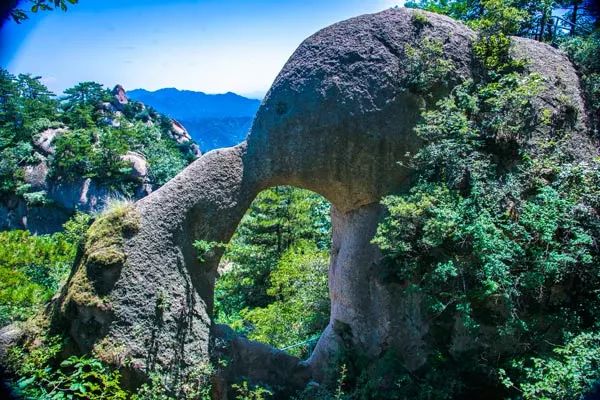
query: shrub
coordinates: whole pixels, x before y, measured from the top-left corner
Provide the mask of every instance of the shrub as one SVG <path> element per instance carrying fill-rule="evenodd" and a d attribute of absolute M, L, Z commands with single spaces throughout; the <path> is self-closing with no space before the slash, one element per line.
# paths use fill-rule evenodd
<path fill-rule="evenodd" d="M 14 231 L 0 232 L 0 325 L 4 325 L 14 321 L 22 321 L 32 316 L 39 308 L 43 304 L 50 299 L 67 277 L 75 254 L 76 244 L 68 237 L 60 233 L 49 235 L 35 236 L 26 231 Z"/>
<path fill-rule="evenodd" d="M 542 358 L 533 357 L 528 359 L 515 361 L 512 366 L 514 373 L 520 375 L 517 385 L 508 378 L 505 370 L 500 370 L 500 374 L 504 384 L 508 387 L 517 389 L 526 400 L 578 399 L 592 391 L 600 382 L 600 334 L 596 333 L 584 332 L 568 340 L 564 346 L 554 348 L 552 353 Z"/>

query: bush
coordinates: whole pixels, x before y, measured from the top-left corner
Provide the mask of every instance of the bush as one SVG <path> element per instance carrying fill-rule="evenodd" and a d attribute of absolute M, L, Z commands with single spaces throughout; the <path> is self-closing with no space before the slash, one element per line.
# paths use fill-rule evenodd
<path fill-rule="evenodd" d="M 600 384 L 600 334 L 596 333 L 585 332 L 569 339 L 564 346 L 555 348 L 551 354 L 543 358 L 534 357 L 524 360 L 515 361 L 512 366 L 515 374 L 520 375 L 519 380 L 516 385 L 508 378 L 505 370 L 500 370 L 500 374 L 503 379 L 503 383 L 508 387 L 517 389 L 526 400 L 578 399 L 589 393 Z"/>
<path fill-rule="evenodd" d="M 329 301 L 327 280 L 328 262 L 328 253 L 318 250 L 314 244 L 307 242 L 299 242 L 284 253 L 277 266 L 270 274 L 270 284 L 266 292 L 276 300 L 265 307 L 241 310 L 240 316 L 249 324 L 248 338 L 260 341 L 281 349 L 288 348 L 288 353 L 301 357 L 305 357 L 309 355 L 320 334 L 326 326 L 329 320 Z"/>
<path fill-rule="evenodd" d="M 120 383 L 121 377 L 119 372 L 111 369 L 96 359 L 84 356 L 82 357 L 72 356 L 62 361 L 58 361 L 65 346 L 65 340 L 59 336 L 44 336 L 37 338 L 37 343 L 24 346 L 10 348 L 8 362 L 9 369 L 20 378 L 12 386 L 17 396 L 30 399 L 55 399 L 59 400 L 74 399 L 103 400 L 124 400 L 129 398 L 129 394 L 121 388 Z"/>
<path fill-rule="evenodd" d="M 66 229 L 65 233 L 36 236 L 26 231 L 19 230 L 0 232 L 0 326 L 17 321 L 23 321 L 33 316 L 54 294 L 66 279 L 70 271 L 78 244 L 84 235 L 90 218 L 84 214 L 78 214 L 65 224 Z"/>

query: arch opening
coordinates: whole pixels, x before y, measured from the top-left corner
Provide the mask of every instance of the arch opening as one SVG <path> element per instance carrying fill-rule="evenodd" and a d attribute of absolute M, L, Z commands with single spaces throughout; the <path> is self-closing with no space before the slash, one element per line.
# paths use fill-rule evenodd
<path fill-rule="evenodd" d="M 274 186 L 260 192 L 248 209 L 227 245 L 218 267 L 214 293 L 213 323 L 226 325 L 249 339 L 266 344 L 302 359 L 308 358 L 329 321 L 330 313 L 330 300 L 328 286 L 328 274 L 331 243 L 331 230 L 330 203 L 322 196 L 309 190 L 293 186 Z"/>

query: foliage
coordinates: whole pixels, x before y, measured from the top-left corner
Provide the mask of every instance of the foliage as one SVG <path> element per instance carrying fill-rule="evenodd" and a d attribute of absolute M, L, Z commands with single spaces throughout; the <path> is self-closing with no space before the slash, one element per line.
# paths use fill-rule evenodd
<path fill-rule="evenodd" d="M 236 400 L 266 400 L 270 398 L 273 392 L 259 385 L 250 387 L 247 381 L 240 382 L 242 383 L 232 385 L 232 387 L 237 393 Z"/>
<path fill-rule="evenodd" d="M 423 298 L 423 310 L 432 325 L 427 340 L 433 351 L 424 367 L 415 376 L 397 371 L 399 389 L 413 398 L 449 398 L 474 391 L 476 386 L 499 388 L 498 369 L 505 371 L 504 380 L 511 383 L 512 394 L 533 398 L 569 381 L 569 393 L 584 393 L 591 385 L 591 380 L 577 380 L 574 376 L 587 375 L 587 364 L 571 364 L 574 375 L 557 377 L 560 365 L 548 358 L 551 343 L 560 343 L 569 332 L 581 332 L 596 326 L 599 305 L 596 290 L 600 274 L 596 241 L 599 231 L 597 179 L 600 165 L 571 158 L 565 148 L 571 127 L 566 107 L 560 115 L 547 116 L 532 103 L 541 88 L 540 76 L 519 72 L 520 61 L 509 58 L 507 34 L 516 32 L 524 16 L 498 1 L 481 1 L 481 14 L 470 23 L 480 28 L 481 35 L 474 52 L 486 70 L 481 81 L 460 84 L 433 108 L 422 112 L 423 121 L 414 129 L 425 145 L 411 160 L 418 181 L 407 194 L 387 197 L 383 202 L 389 213 L 379 227 L 375 240 L 382 250 L 381 273 L 389 280 L 402 284 L 406 293 L 416 293 Z M 456 347 L 452 332 L 458 327 L 470 339 Z M 549 143 L 534 150 L 530 146 L 532 135 L 541 135 Z M 581 354 L 580 342 L 575 341 L 569 351 Z M 554 124 L 551 138 L 544 136 L 550 122 Z"/>
<path fill-rule="evenodd" d="M 52 179 L 70 182 L 78 182 L 85 178 L 91 178 L 95 183 L 115 192 L 132 198 L 135 189 L 140 183 L 139 178 L 132 175 L 132 164 L 122 158 L 129 151 L 137 152 L 146 159 L 148 166 L 148 182 L 155 188 L 167 182 L 194 159 L 189 142 L 178 144 L 170 135 L 172 121 L 139 103 L 133 102 L 117 106 L 124 110 L 117 114 L 112 93 L 97 82 L 83 82 L 65 90 L 65 95 L 58 99 L 40 82 L 40 78 L 22 74 L 15 77 L 0 68 L 0 196 L 15 196 L 24 198 L 29 205 L 45 205 L 47 200 L 43 191 L 36 191 L 25 183 L 25 169 L 45 163 L 49 168 L 49 175 Z M 48 155 L 36 142 L 41 136 L 50 141 L 49 145 L 53 148 Z"/>
<path fill-rule="evenodd" d="M 19 379 L 11 384 L 16 396 L 31 399 L 69 399 L 108 400 L 167 400 L 182 399 L 207 400 L 211 398 L 211 380 L 215 369 L 209 364 L 198 365 L 178 386 L 176 392 L 168 389 L 163 377 L 159 372 L 150 373 L 150 381 L 142 385 L 134 392 L 123 388 L 121 375 L 119 371 L 97 359 L 88 355 L 80 356 L 71 356 L 61 361 L 63 352 L 70 346 L 67 339 L 57 336 L 41 336 L 33 343 L 27 343 L 23 346 L 14 346 L 9 351 L 7 366 Z"/>
<path fill-rule="evenodd" d="M 581 83 L 586 95 L 587 103 L 592 119 L 594 132 L 596 136 L 600 135 L 600 30 L 598 30 L 587 36 L 577 36 L 567 39 L 561 43 L 561 48 L 567 52 L 572 60 L 578 67 L 581 73 Z"/>
<path fill-rule="evenodd" d="M 533 36 L 541 31 L 539 30 L 548 24 L 548 19 L 554 8 L 572 7 L 572 4 L 566 4 L 550 0 L 423 0 L 412 0 L 405 3 L 406 7 L 423 9 L 441 14 L 447 15 L 453 18 L 464 21 L 475 28 L 481 27 L 481 20 L 490 18 L 496 22 L 498 27 L 506 33 L 522 36 Z M 506 32 L 507 23 L 512 28 Z"/>
<path fill-rule="evenodd" d="M 65 223 L 63 232 L 50 235 L 44 235 L 36 236 L 27 231 L 16 230 L 0 232 L 0 326 L 17 321 L 23 321 L 33 316 L 43 304 L 49 300 L 64 282 L 69 274 L 78 245 L 85 237 L 91 217 L 87 214 L 77 213 L 74 217 Z"/>
<path fill-rule="evenodd" d="M 527 360 L 514 361 L 513 368 L 525 374 L 523 380 L 518 387 L 515 387 L 511 380 L 506 377 L 506 371 L 502 370 L 501 373 L 504 378 L 503 383 L 508 387 L 517 389 L 522 395 L 525 400 L 578 399 L 592 391 L 600 381 L 600 371 L 598 367 L 600 363 L 600 333 L 582 333 L 567 341 L 566 346 L 554 348 L 552 354 L 544 358 L 538 358 L 534 357 Z"/>
<path fill-rule="evenodd" d="M 452 62 L 443 58 L 443 44 L 439 41 L 427 38 L 422 41 L 418 47 L 414 47 L 409 45 L 405 46 L 406 60 L 407 87 L 415 93 L 426 94 L 430 95 L 437 90 L 448 80 L 450 73 L 454 70 L 454 66 Z M 426 23 L 421 19 L 415 19 L 421 24 Z"/>
<path fill-rule="evenodd" d="M 50 299 L 67 277 L 75 254 L 77 242 L 68 234 L 57 233 L 52 235 L 35 236 L 26 231 L 14 231 L 0 232 L 0 325 L 4 325 L 14 321 L 22 321 L 32 316 L 39 308 L 43 304 Z"/>
<path fill-rule="evenodd" d="M 22 166 L 36 161 L 32 144 L 33 136 L 42 128 L 53 127 L 57 112 L 57 104 L 53 96 L 40 81 L 41 77 L 33 77 L 23 74 L 16 76 L 11 75 L 6 71 L 0 68 L 0 195 L 13 192 L 24 184 Z"/>
<path fill-rule="evenodd" d="M 77 83 L 74 87 L 65 90 L 63 98 L 61 100 L 62 109 L 68 110 L 77 107 L 93 106 L 103 101 L 110 101 L 111 99 L 110 91 L 98 83 L 89 81 Z"/>
<path fill-rule="evenodd" d="M 282 349 L 293 345 L 287 352 L 304 358 L 309 355 L 313 345 L 327 324 L 329 317 L 329 302 L 327 281 L 328 261 L 327 252 L 318 250 L 313 243 L 301 241 L 289 248 L 280 259 L 276 268 L 271 273 L 267 293 L 276 300 L 265 307 L 258 307 L 250 309 L 244 309 L 239 313 L 249 326 L 247 335 L 251 339 L 263 342 Z"/>
<path fill-rule="evenodd" d="M 184 382 L 180 382 L 177 388 L 177 392 L 174 392 L 164 380 L 164 375 L 159 371 L 150 372 L 150 381 L 142 385 L 131 398 L 133 400 L 172 400 L 176 399 L 195 400 L 208 400 L 212 399 L 212 378 L 215 372 L 214 366 L 208 364 L 200 364 L 185 378 Z"/>
<path fill-rule="evenodd" d="M 149 144 L 144 148 L 144 153 L 150 166 L 149 172 L 149 181 L 156 187 L 160 187 L 171 179 L 187 166 L 191 160 L 191 157 L 182 157 L 182 149 L 177 146 L 171 141 L 160 140 Z"/>
<path fill-rule="evenodd" d="M 8 357 L 8 365 L 12 372 L 20 377 L 14 385 L 14 390 L 19 397 L 37 399 L 54 399 L 58 400 L 67 399 L 112 400 L 124 400 L 130 397 L 120 384 L 121 377 L 119 372 L 111 369 L 94 358 L 72 356 L 60 362 L 60 355 L 65 345 L 64 339 L 59 336 L 43 336 L 35 343 L 26 345 L 22 347 L 16 346 L 11 348 Z"/>
<path fill-rule="evenodd" d="M 192 244 L 196 250 L 198 254 L 198 258 L 200 262 L 205 262 L 206 260 L 216 249 L 226 247 L 223 243 L 213 241 L 209 242 L 204 240 L 197 240 Z"/>
<path fill-rule="evenodd" d="M 61 362 L 58 369 L 49 371 L 37 369 L 37 372 L 44 372 L 27 378 L 21 378 L 17 384 L 19 391 L 28 397 L 42 399 L 46 398 L 56 400 L 81 398 L 88 399 L 124 400 L 128 397 L 126 392 L 120 387 L 120 375 L 118 371 L 109 371 L 100 361 L 83 357 L 72 356 Z"/>
<path fill-rule="evenodd" d="M 30 12 L 35 13 L 42 11 L 51 11 L 56 9 L 60 9 L 66 12 L 68 4 L 73 5 L 78 3 L 78 0 L 28 0 L 31 6 L 29 10 Z M 29 18 L 28 13 L 24 10 L 19 8 L 15 8 L 11 10 L 10 14 L 12 18 L 16 23 L 20 23 Z M 15 6 L 17 3 L 15 1 Z"/>
<path fill-rule="evenodd" d="M 231 323 L 237 320 L 236 327 L 240 328 L 244 325 L 240 317 L 240 312 L 245 308 L 267 307 L 275 298 L 267 292 L 270 275 L 287 249 L 300 240 L 305 240 L 315 243 L 318 249 L 328 249 L 330 237 L 329 205 L 323 198 L 311 192 L 290 187 L 277 187 L 262 192 L 257 197 L 244 217 L 229 244 L 225 253 L 222 268 L 224 272 L 218 280 L 215 290 L 215 314 L 220 322 Z"/>
<path fill-rule="evenodd" d="M 63 225 L 64 229 L 63 234 L 68 242 L 77 245 L 83 242 L 88 229 L 93 219 L 89 214 L 84 213 L 80 212 L 76 212 L 74 216 L 70 219 Z"/>
<path fill-rule="evenodd" d="M 510 36 L 518 33 L 521 29 L 530 14 L 527 11 L 519 8 L 515 1 L 505 0 L 481 0 L 481 15 L 478 19 L 471 21 L 471 26 L 477 29 L 479 33 L 479 38 L 475 44 L 473 50 L 476 57 L 482 64 L 486 72 L 491 73 L 500 73 L 517 68 L 521 66 L 520 62 L 511 58 L 509 52 L 511 43 Z"/>

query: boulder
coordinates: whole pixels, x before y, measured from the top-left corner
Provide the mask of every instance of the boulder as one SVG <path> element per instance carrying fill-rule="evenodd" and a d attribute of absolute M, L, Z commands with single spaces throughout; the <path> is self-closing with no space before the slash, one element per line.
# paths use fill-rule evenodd
<path fill-rule="evenodd" d="M 112 93 L 114 100 L 112 103 L 117 109 L 122 110 L 124 105 L 128 104 L 129 102 L 126 92 L 122 85 L 118 84 L 113 88 Z"/>
<path fill-rule="evenodd" d="M 124 155 L 120 159 L 131 164 L 131 172 L 130 177 L 133 179 L 142 181 L 146 179 L 148 172 L 148 164 L 145 158 L 142 154 L 135 152 L 129 151 Z"/>
<path fill-rule="evenodd" d="M 191 136 L 183 125 L 176 120 L 171 120 L 171 130 L 170 132 L 172 136 L 177 142 L 181 144 L 182 143 L 188 142 L 192 140 Z"/>
<path fill-rule="evenodd" d="M 28 165 L 24 167 L 24 179 L 25 183 L 31 185 L 31 191 L 46 191 L 48 188 L 48 182 L 47 180 L 49 171 L 46 159 L 41 159 L 38 164 Z"/>
<path fill-rule="evenodd" d="M 58 136 L 67 131 L 67 129 L 63 127 L 59 128 L 50 128 L 43 131 L 38 134 L 34 141 L 34 144 L 38 150 L 39 150 L 45 155 L 49 155 L 54 154 L 55 150 L 53 144 L 54 139 Z"/>
<path fill-rule="evenodd" d="M 191 144 L 189 148 L 191 155 L 195 158 L 201 157 L 202 153 L 198 144 L 194 143 L 192 144 Z"/>
<path fill-rule="evenodd" d="M 171 127 L 170 134 L 173 139 L 179 144 L 183 144 L 190 143 L 192 139 L 186 128 L 182 124 L 175 120 L 171 120 Z M 191 155 L 195 158 L 201 157 L 202 153 L 198 144 L 193 142 L 189 147 L 189 151 Z"/>

